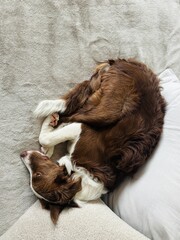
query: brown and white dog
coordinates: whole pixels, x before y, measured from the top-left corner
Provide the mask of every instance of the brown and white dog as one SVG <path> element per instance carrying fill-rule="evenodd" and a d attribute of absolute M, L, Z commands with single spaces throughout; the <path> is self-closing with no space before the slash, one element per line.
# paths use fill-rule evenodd
<path fill-rule="evenodd" d="M 45 208 L 50 209 L 52 219 L 55 224 L 59 214 L 64 207 L 70 206 L 75 207 L 78 201 L 87 201 L 99 198 L 104 193 L 111 190 L 127 176 L 131 176 L 145 163 L 157 144 L 161 134 L 162 130 L 165 111 L 165 103 L 160 93 L 159 81 L 155 74 L 143 64 L 132 60 L 119 60 L 110 60 L 97 65 L 94 73 L 90 79 L 77 85 L 68 93 L 63 97 L 57 100 L 46 100 L 41 102 L 37 107 L 34 114 L 39 117 L 44 117 L 48 116 L 44 121 L 39 138 L 39 142 L 43 146 L 44 154 L 37 151 L 28 151 L 21 153 L 21 157 L 29 170 L 31 177 L 31 187 Z M 55 145 L 64 141 L 69 141 L 68 154 L 59 160 L 57 165 L 50 159 Z"/>

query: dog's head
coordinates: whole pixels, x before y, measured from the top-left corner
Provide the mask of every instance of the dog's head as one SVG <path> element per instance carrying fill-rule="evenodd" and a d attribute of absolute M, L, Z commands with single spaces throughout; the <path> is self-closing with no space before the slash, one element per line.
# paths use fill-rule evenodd
<path fill-rule="evenodd" d="M 67 171 L 65 166 L 60 166 L 54 162 L 45 155 L 40 152 L 36 151 L 25 151 L 20 154 L 21 158 L 30 172 L 30 185 L 34 193 L 40 200 L 42 207 L 50 210 L 51 218 L 54 223 L 56 223 L 59 215 L 62 210 L 66 207 L 77 207 L 77 205 L 73 199 L 77 192 L 81 191 L 81 179 L 73 179 L 73 175 L 69 175 Z"/>

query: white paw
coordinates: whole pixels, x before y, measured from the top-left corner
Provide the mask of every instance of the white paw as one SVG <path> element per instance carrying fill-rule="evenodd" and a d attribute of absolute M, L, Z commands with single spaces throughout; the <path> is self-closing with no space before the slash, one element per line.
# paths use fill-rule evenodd
<path fill-rule="evenodd" d="M 69 175 L 70 175 L 73 170 L 73 167 L 69 156 L 67 155 L 64 156 L 57 161 L 58 162 L 60 166 L 65 166 Z"/>

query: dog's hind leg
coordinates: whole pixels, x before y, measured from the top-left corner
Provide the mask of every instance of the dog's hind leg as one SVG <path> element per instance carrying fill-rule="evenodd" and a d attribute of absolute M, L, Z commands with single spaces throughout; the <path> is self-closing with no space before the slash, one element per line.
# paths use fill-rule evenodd
<path fill-rule="evenodd" d="M 89 81 L 82 81 L 84 82 L 78 84 L 65 95 L 61 98 L 56 100 L 45 100 L 40 102 L 36 108 L 34 112 L 34 115 L 37 117 L 45 117 L 56 112 L 58 112 L 61 116 L 61 114 L 66 115 L 70 115 L 76 111 L 83 106 L 83 105 L 89 96 L 91 89 L 90 91 L 89 85 Z"/>

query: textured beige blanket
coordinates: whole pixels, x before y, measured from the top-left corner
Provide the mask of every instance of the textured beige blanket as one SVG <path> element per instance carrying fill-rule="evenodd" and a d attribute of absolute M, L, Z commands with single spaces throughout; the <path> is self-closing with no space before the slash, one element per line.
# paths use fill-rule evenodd
<path fill-rule="evenodd" d="M 99 201 L 89 203 L 85 205 L 81 208 L 75 210 L 71 209 L 62 213 L 59 219 L 57 227 L 53 226 L 53 225 L 49 217 L 49 213 L 45 210 L 41 210 L 39 202 L 37 202 L 29 209 L 25 213 L 0 239 L 3 240 L 70 240 L 149 240 L 124 222 L 118 217 L 105 205 L 99 200 Z"/>
<path fill-rule="evenodd" d="M 1 98 L 0 111 L 1 115 L 0 120 L 1 133 L 0 138 L 1 155 L 0 180 L 0 235 L 11 227 L 18 219 L 36 200 L 29 187 L 29 175 L 19 157 L 21 151 L 27 149 L 38 149 L 38 136 L 41 122 L 33 118 L 33 111 L 40 100 L 56 98 L 78 82 L 88 78 L 96 62 L 109 58 L 126 57 L 135 57 L 152 67 L 156 73 L 160 73 L 168 67 L 172 68 L 178 77 L 180 77 L 180 5 L 179 0 L 159 0 L 155 1 L 147 0 L 95 0 L 89 1 L 81 0 L 0 0 L 0 90 Z M 77 220 L 82 217 L 78 230 L 85 228 L 82 222 L 86 222 L 93 208 L 100 205 L 90 205 L 89 212 L 86 216 L 79 214 L 82 210 L 75 210 L 71 212 Z M 43 214 L 38 221 L 40 228 L 44 226 L 41 220 L 47 225 L 43 232 L 52 227 L 49 222 L 48 215 Z M 27 213 L 29 217 L 33 217 L 38 206 L 34 205 Z M 68 217 L 63 227 L 69 229 L 69 224 L 74 224 L 71 219 L 68 224 Z M 30 224 L 27 215 L 18 222 L 22 224 L 24 219 Z M 101 218 L 103 211 L 96 211 L 97 217 Z M 114 220 L 107 218 L 107 224 Z M 98 229 L 104 235 L 104 229 Z M 93 221 L 92 226 L 97 227 Z"/>

